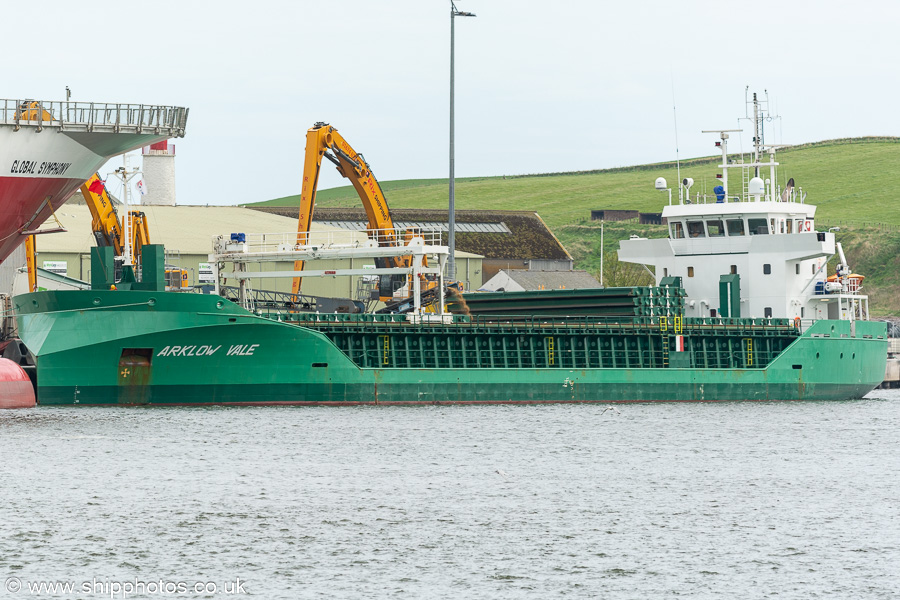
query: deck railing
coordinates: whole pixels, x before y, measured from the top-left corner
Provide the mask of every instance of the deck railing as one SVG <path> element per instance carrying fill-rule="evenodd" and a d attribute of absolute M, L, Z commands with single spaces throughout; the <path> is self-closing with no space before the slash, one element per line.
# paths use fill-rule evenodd
<path fill-rule="evenodd" d="M 352 248 L 370 245 L 393 246 L 405 246 L 414 238 L 422 238 L 424 245 L 434 246 L 441 245 L 441 235 L 439 231 L 432 230 L 394 228 L 392 229 L 365 229 L 357 231 L 338 229 L 340 230 L 313 231 L 306 233 L 291 232 L 277 233 L 243 233 L 243 242 L 231 241 L 225 236 L 217 236 L 213 238 L 213 247 L 221 247 L 232 244 L 246 244 L 246 251 L 254 253 L 275 252 L 284 252 L 309 249 Z"/>
<path fill-rule="evenodd" d="M 24 126 L 35 127 L 40 131 L 44 126 L 53 126 L 65 130 L 95 132 L 126 132 L 143 134 L 163 134 L 174 137 L 180 137 L 184 135 L 189 109 L 184 107 L 134 104 L 82 102 L 2 99 L 0 103 L 0 124 L 13 125 L 17 129 Z"/>

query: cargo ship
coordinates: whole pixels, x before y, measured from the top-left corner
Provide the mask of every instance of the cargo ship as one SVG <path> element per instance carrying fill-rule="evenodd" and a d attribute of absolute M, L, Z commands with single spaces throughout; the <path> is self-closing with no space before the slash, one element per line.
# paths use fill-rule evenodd
<path fill-rule="evenodd" d="M 63 203 L 111 157 L 172 137 L 180 137 L 184 135 L 189 110 L 181 107 L 109 103 L 0 99 L 0 262 L 7 258 L 30 234 L 43 233 L 40 227 Z"/>
<path fill-rule="evenodd" d="M 790 182 L 782 190 L 775 177 L 774 149 L 759 146 L 750 160 L 736 163 L 723 148 L 723 169 L 738 164 L 744 181 L 738 194 L 728 189 L 727 177 L 711 198 L 690 195 L 689 177 L 683 180 L 678 202 L 665 207 L 669 238 L 626 240 L 620 248 L 622 259 L 656 266 L 656 285 L 543 295 L 488 294 L 445 299 L 444 267 L 449 252 L 438 231 L 325 232 L 318 234 L 229 234 L 216 239 L 210 258 L 217 292 L 209 295 L 165 292 L 163 248 L 144 245 L 140 282 L 115 282 L 111 248 L 92 249 L 91 291 L 42 291 L 14 298 L 20 335 L 36 358 L 39 405 L 186 405 L 209 404 L 376 405 L 813 400 L 843 400 L 863 397 L 884 379 L 887 350 L 886 324 L 868 320 L 867 297 L 844 259 L 830 278 L 827 273 L 828 257 L 842 253 L 831 232 L 815 231 L 814 208 Z M 404 276 L 409 297 L 404 313 L 352 314 L 305 312 L 311 304 L 294 295 L 256 292 L 260 279 L 305 277 Z M 376 269 L 335 268 L 294 270 L 294 264 L 337 259 L 375 259 Z M 386 258 L 408 256 L 400 268 Z M 759 176 L 765 166 L 773 169 L 768 182 Z"/>
<path fill-rule="evenodd" d="M 300 312 L 288 304 L 262 303 L 244 283 L 264 273 L 241 269 L 243 262 L 289 261 L 297 257 L 371 256 L 382 249 L 312 241 L 317 247 L 231 250 L 214 254 L 218 265 L 238 265 L 226 274 L 243 282 L 234 302 L 223 296 L 166 292 L 161 247 L 144 246 L 143 281 L 117 288 L 102 272 L 113 256 L 99 256 L 108 248 L 95 248 L 91 291 L 42 291 L 15 297 L 20 336 L 36 358 L 38 404 L 97 405 L 289 404 L 312 405 L 398 404 L 786 400 L 838 400 L 862 397 L 881 382 L 885 368 L 887 342 L 885 323 L 826 319 L 800 323 L 784 318 L 684 317 L 685 291 L 674 285 L 604 290 L 624 306 L 619 316 L 483 315 L 449 314 L 441 300 L 432 314 L 420 305 L 407 314 L 326 314 Z M 396 250 L 439 259 L 437 268 L 413 264 L 412 278 L 441 274 L 447 246 L 407 245 Z M 321 272 L 327 276 L 348 275 L 338 269 Z M 304 278 L 318 273 L 304 270 Z"/>

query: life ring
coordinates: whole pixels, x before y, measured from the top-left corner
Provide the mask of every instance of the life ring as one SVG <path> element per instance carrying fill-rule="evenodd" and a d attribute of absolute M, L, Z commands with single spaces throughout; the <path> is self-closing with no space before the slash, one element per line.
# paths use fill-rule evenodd
<path fill-rule="evenodd" d="M 794 322 L 794 326 L 799 330 L 801 326 L 801 318 L 799 317 L 795 317 Z"/>

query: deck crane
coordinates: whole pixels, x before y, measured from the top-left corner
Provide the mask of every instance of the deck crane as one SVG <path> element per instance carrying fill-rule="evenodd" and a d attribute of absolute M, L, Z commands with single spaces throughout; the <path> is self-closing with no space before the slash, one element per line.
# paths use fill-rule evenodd
<path fill-rule="evenodd" d="M 81 186 L 80 190 L 92 215 L 92 230 L 98 246 L 104 247 L 112 246 L 116 256 L 122 256 L 124 252 L 124 227 L 120 222 L 114 206 L 108 194 L 104 183 L 98 174 L 95 174 Z M 150 242 L 148 223 L 146 216 L 142 211 L 130 210 L 128 215 L 131 219 L 133 236 L 132 242 L 133 252 L 136 259 L 141 256 L 141 248 Z"/>
<path fill-rule="evenodd" d="M 116 257 L 124 254 L 124 233 L 113 203 L 108 194 L 104 182 L 96 172 L 92 177 L 81 186 L 80 190 L 92 217 L 91 228 L 97 244 L 102 247 L 112 246 Z M 129 211 L 132 222 L 133 244 L 136 260 L 140 260 L 142 246 L 150 243 L 148 225 L 145 215 L 139 211 Z M 26 254 L 29 291 L 37 291 L 36 251 L 34 236 L 26 238 Z"/>
<path fill-rule="evenodd" d="M 120 258 L 124 253 L 124 227 L 118 216 L 112 201 L 99 174 L 95 174 L 81 186 L 80 190 L 92 217 L 91 227 L 98 247 L 113 247 L 114 255 Z M 128 215 L 131 220 L 132 246 L 135 259 L 139 263 L 143 246 L 150 244 L 149 225 L 148 220 L 144 212 L 136 210 L 129 210 Z M 26 237 L 26 255 L 29 291 L 37 291 L 36 249 L 34 235 Z M 187 285 L 187 270 L 169 267 L 166 271 L 167 288 L 181 288 Z"/>
<path fill-rule="evenodd" d="M 112 246 L 115 256 L 123 256 L 125 248 L 124 221 L 120 221 L 112 201 L 109 196 L 104 183 L 99 174 L 95 174 L 81 186 L 80 190 L 92 215 L 92 229 L 97 245 L 103 247 Z M 129 210 L 127 218 L 131 218 L 132 243 L 133 255 L 136 261 L 140 261 L 142 247 L 150 244 L 149 221 L 144 212 L 137 210 Z M 166 268 L 167 287 L 172 288 L 183 288 L 187 283 L 187 271 L 179 268 Z"/>
<path fill-rule="evenodd" d="M 367 234 L 381 246 L 395 246 L 408 244 L 408 239 L 400 239 L 393 222 L 381 188 L 364 157 L 353 149 L 334 127 L 324 122 L 317 122 L 307 133 L 307 137 L 299 215 L 297 245 L 303 245 L 307 242 L 313 217 L 317 187 L 323 157 L 334 163 L 340 175 L 349 179 L 363 203 L 368 220 Z M 395 289 L 400 287 L 405 279 L 404 275 L 381 276 L 379 283 L 379 296 L 381 301 L 390 301 Z M 410 266 L 412 256 L 400 256 L 391 258 L 376 259 L 377 266 L 404 268 Z M 291 293 L 299 295 L 301 277 L 294 277 Z M 304 261 L 295 261 L 295 271 L 302 271 Z M 409 232 L 403 238 L 411 238 L 414 232 Z"/>

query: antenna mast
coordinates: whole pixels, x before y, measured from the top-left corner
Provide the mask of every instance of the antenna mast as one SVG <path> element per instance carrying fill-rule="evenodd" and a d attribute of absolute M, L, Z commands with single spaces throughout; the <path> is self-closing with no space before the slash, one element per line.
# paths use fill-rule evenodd
<path fill-rule="evenodd" d="M 674 85 L 674 77 L 672 83 L 673 109 L 673 118 L 675 131 L 676 153 L 676 163 L 679 194 L 679 203 L 683 205 L 683 190 L 682 181 L 680 175 L 680 163 L 678 141 L 677 118 Z M 671 196 L 670 201 L 671 203 Z"/>
<path fill-rule="evenodd" d="M 134 266 L 133 243 L 133 234 L 130 213 L 129 188 L 131 179 L 140 172 L 138 168 L 129 169 L 129 156 L 126 152 L 123 156 L 123 167 L 118 167 L 114 173 L 123 183 L 123 204 L 125 217 L 123 217 L 123 234 L 125 239 L 123 241 L 123 266 Z"/>

